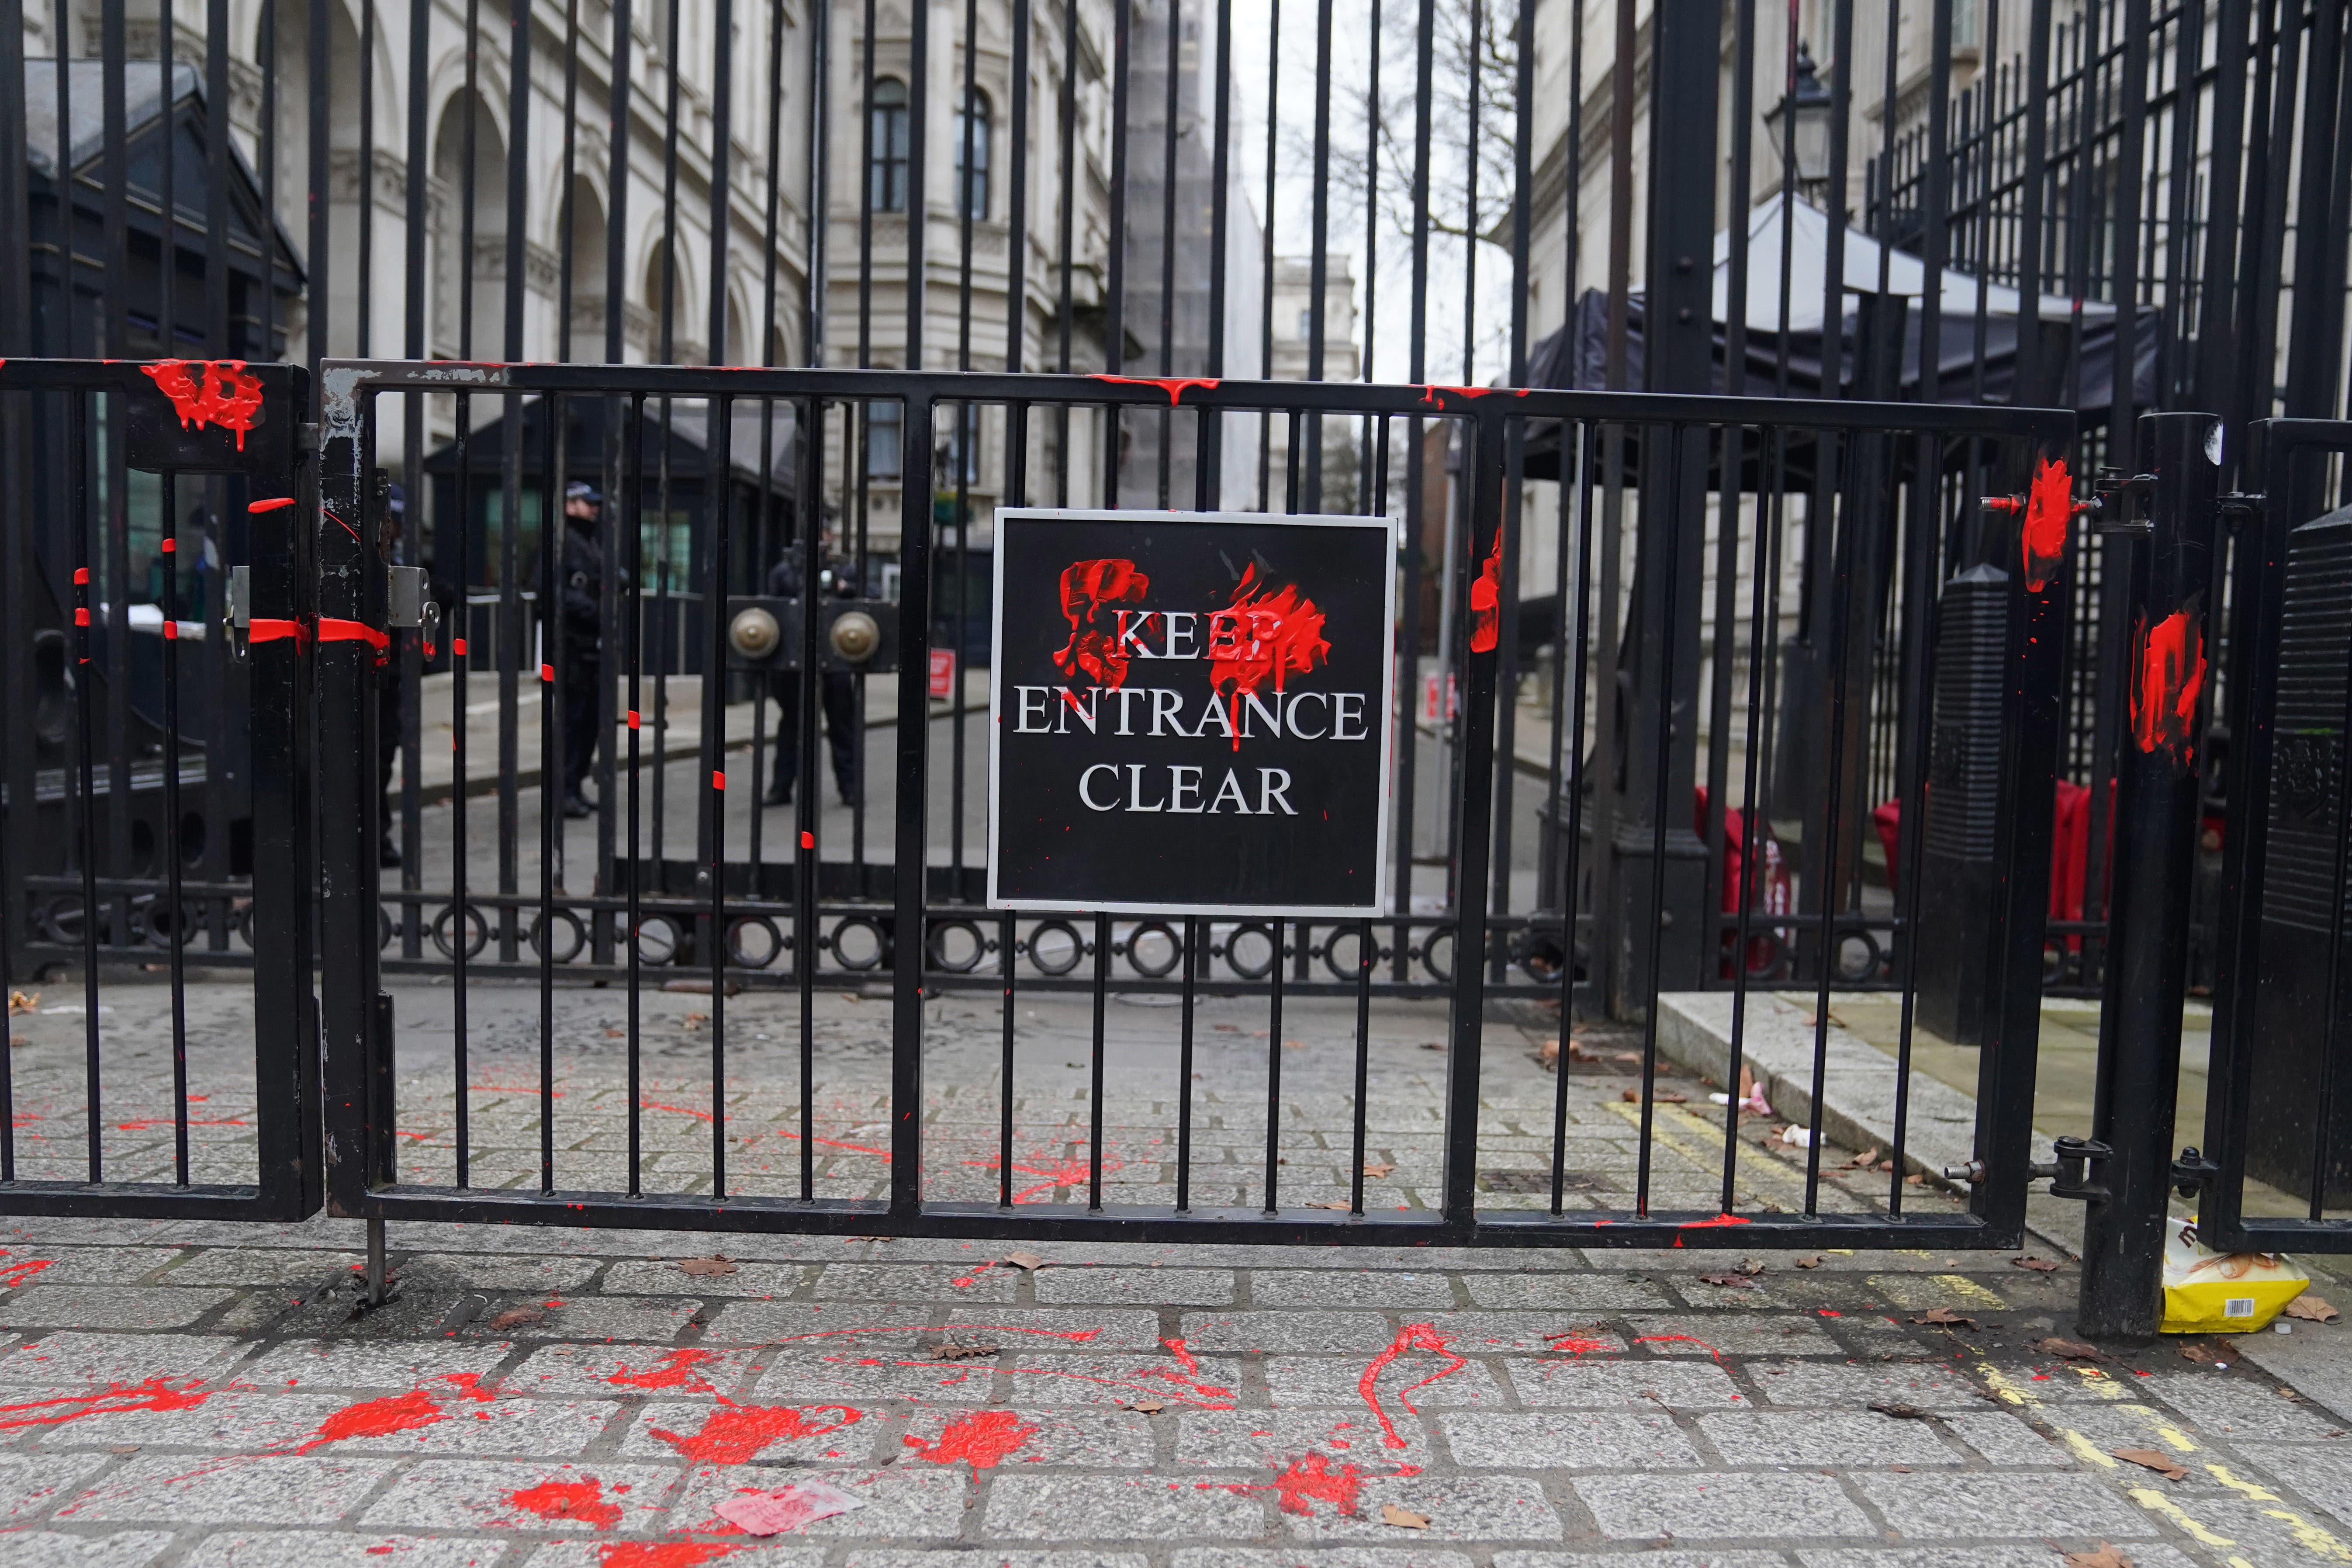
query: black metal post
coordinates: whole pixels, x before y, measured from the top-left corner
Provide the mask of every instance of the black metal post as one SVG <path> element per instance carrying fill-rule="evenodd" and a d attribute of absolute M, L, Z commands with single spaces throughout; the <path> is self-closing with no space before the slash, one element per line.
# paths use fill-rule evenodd
<path fill-rule="evenodd" d="M 2216 524 L 2222 423 L 2215 415 L 2185 413 L 2144 416 L 2138 443 L 2153 480 L 2148 536 L 2135 542 L 2126 592 L 2131 631 L 2128 731 L 2117 749 L 2113 895 L 2093 1133 L 2111 1152 L 2104 1162 L 2104 1195 L 2092 1198 L 2086 1215 L 2077 1328 L 2089 1336 L 2152 1341 L 2161 1314 L 2160 1273 L 2171 1173 L 2192 875 L 2200 803 L 2197 721 L 2207 668 L 2206 626 Z"/>

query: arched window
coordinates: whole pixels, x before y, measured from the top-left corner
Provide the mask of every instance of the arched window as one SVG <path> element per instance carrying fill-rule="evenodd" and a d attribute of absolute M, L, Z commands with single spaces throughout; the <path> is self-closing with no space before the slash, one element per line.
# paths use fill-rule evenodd
<path fill-rule="evenodd" d="M 987 95 L 975 88 L 964 110 L 959 114 L 955 130 L 954 154 L 958 181 L 958 216 L 985 221 L 989 213 L 992 123 Z M 967 147 L 971 159 L 967 168 Z"/>
<path fill-rule="evenodd" d="M 875 84 L 870 103 L 870 129 L 869 201 L 874 211 L 904 212 L 908 204 L 908 170 L 909 149 L 908 100 L 905 85 L 896 79 L 883 79 Z"/>

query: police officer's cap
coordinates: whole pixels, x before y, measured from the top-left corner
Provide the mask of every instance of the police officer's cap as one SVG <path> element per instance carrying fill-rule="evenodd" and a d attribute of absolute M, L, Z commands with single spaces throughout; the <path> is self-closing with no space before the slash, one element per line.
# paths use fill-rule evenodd
<path fill-rule="evenodd" d="M 565 494 L 566 502 L 583 500 L 593 504 L 601 504 L 602 495 L 593 485 L 584 480 L 574 480 L 568 485 Z"/>

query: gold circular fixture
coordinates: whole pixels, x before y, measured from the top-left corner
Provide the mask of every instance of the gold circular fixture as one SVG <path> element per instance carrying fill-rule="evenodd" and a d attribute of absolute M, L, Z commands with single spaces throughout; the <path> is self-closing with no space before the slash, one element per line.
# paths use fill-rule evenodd
<path fill-rule="evenodd" d="M 837 616 L 831 625 L 829 635 L 834 650 L 844 661 L 861 664 L 871 658 L 878 647 L 881 635 L 879 626 L 872 616 L 863 610 L 849 610 Z"/>
<path fill-rule="evenodd" d="M 766 608 L 751 606 L 738 612 L 730 626 L 729 639 L 738 655 L 749 659 L 763 659 L 774 652 L 781 641 L 781 630 L 775 616 Z"/>

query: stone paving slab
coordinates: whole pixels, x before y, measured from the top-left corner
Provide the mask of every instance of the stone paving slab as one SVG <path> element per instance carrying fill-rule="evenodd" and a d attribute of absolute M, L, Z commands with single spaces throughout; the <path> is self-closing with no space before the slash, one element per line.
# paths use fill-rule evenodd
<path fill-rule="evenodd" d="M 2352 1330 L 2304 1323 L 2284 1339 L 2308 1387 L 2284 1390 L 2249 1342 L 2215 1342 L 2201 1363 L 2170 1345 L 2074 1362 L 2038 1346 L 2072 1330 L 2073 1266 L 2036 1274 L 1993 1252 L 1704 1249 L 1318 1247 L 1045 1242 L 1007 1244 L 415 1223 L 392 1226 L 393 1300 L 370 1310 L 356 1287 L 357 1224 L 19 1220 L 0 1221 L 0 1563 L 144 1568 L 406 1565 L 549 1568 L 2045 1568 L 2108 1540 L 2140 1568 L 2254 1568 L 2352 1563 Z M 1277 1138 L 1285 1204 L 1346 1197 L 1353 1161 L 1348 1017 L 1301 1007 Z M 1083 1196 L 1089 1161 L 1085 1024 L 1027 996 L 1045 1054 L 1023 1064 L 1014 1170 L 1031 1201 Z M 1436 1201 L 1444 1060 L 1403 1017 L 1378 1057 L 1368 1201 L 1418 1207 Z M 949 998 L 931 1126 L 934 1191 L 994 1196 L 998 1093 L 993 1009 Z M 1479 1158 L 1482 1203 L 1546 1204 L 1554 1081 L 1528 1058 L 1541 1024 L 1491 1028 Z M 1133 1008 L 1105 1123 L 1105 1184 L 1118 1202 L 1172 1202 L 1174 1103 L 1158 1014 Z M 887 1029 L 885 1006 L 830 999 L 820 1190 L 882 1191 L 888 1083 L 849 1031 Z M 532 1037 L 518 1026 L 477 1060 L 470 1110 L 479 1180 L 536 1183 L 540 1135 Z M 1195 1201 L 1260 1202 L 1267 1119 L 1246 1081 L 1220 1079 L 1194 1096 Z M 1626 1205 L 1641 1154 L 1621 1072 L 1580 1063 L 1570 1079 L 1568 1168 L 1597 1183 L 1575 1200 Z M 629 1101 L 592 1042 L 556 1087 L 560 1169 L 623 1171 Z M 797 1186 L 797 1083 L 751 1061 L 728 1096 L 731 1167 Z M 1682 1078 L 1649 1155 L 1658 1201 L 1716 1202 L 1721 1134 L 1696 1080 Z M 708 1085 L 670 1059 L 643 1116 L 656 1186 L 688 1184 L 709 1167 Z M 717 1513 L 730 1497 L 819 1478 L 866 1506 L 764 1542 Z M 454 1105 L 445 1079 L 404 1060 L 401 1100 L 411 1163 L 447 1172 Z M 1804 1159 L 1741 1129 L 1742 1206 L 1801 1203 Z M 1263 1069 L 1262 1014 L 1216 999 L 1201 1015 L 1228 1060 Z M 1884 1200 L 1883 1177 L 1843 1172 L 1826 1155 L 1822 1207 L 1853 1212 Z M 79 1108 L 28 1047 L 24 1072 L 54 1142 Z M 698 1052 L 679 1019 L 705 998 L 646 994 L 647 1016 Z M 2113 1454 L 2129 1447 L 2169 1455 L 2178 1481 Z M 617 998 L 565 994 L 564 1007 L 599 1017 Z M 1950 1194 L 1907 1188 L 1923 1211 L 1954 1212 Z M 1921 1322 L 1943 1307 L 1973 1327 Z M 681 1268 L 720 1254 L 732 1272 Z"/>

